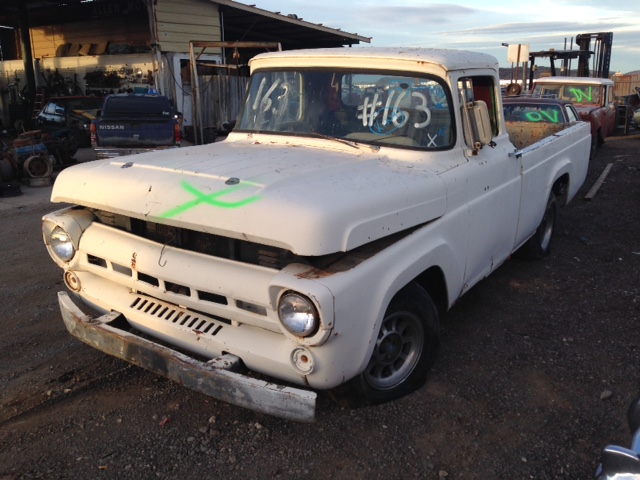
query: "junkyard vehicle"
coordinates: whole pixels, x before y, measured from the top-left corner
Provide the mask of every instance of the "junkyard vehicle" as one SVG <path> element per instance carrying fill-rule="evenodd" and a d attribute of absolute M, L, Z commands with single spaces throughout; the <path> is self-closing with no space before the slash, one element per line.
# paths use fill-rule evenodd
<path fill-rule="evenodd" d="M 30 184 L 39 186 L 50 185 L 50 178 L 53 172 L 54 164 L 60 163 L 54 153 L 59 155 L 68 145 L 68 139 L 67 132 L 63 132 L 58 136 L 47 135 L 38 130 L 21 133 L 18 138 L 6 143 L 0 142 L 1 157 L 0 162 L 0 181 L 19 180 L 28 180 Z"/>
<path fill-rule="evenodd" d="M 71 97 L 55 97 L 49 98 L 40 112 L 39 112 L 34 121 L 36 128 L 48 133 L 57 132 L 63 129 L 69 129 L 69 135 L 79 147 L 86 147 L 90 146 L 90 126 L 91 122 L 95 117 L 103 102 L 103 98 L 92 96 L 73 96 Z"/>
<path fill-rule="evenodd" d="M 578 121 L 536 143 L 517 150 L 510 141 L 502 110 L 497 60 L 485 54 L 425 49 L 351 49 L 287 51 L 260 55 L 251 60 L 252 76 L 241 116 L 225 142 L 82 164 L 62 171 L 53 188 L 52 201 L 76 204 L 43 217 L 44 241 L 53 260 L 64 270 L 64 282 L 73 295 L 104 315 L 97 318 L 83 314 L 64 291 L 59 294 L 62 315 L 71 334 L 96 347 L 219 399 L 290 419 L 309 421 L 315 417 L 315 389 L 338 388 L 356 404 L 373 404 L 397 399 L 423 385 L 438 352 L 440 316 L 473 286 L 518 250 L 531 259 L 548 254 L 558 206 L 571 201 L 586 177 L 590 144 L 589 124 Z"/>
<path fill-rule="evenodd" d="M 592 155 L 604 142 L 605 138 L 613 133 L 617 126 L 617 110 L 614 100 L 614 81 L 607 79 L 599 78 L 558 76 L 541 78 L 534 81 L 532 96 L 552 96 L 559 99 L 571 101 L 584 121 L 590 122 L 592 139 Z"/>
<path fill-rule="evenodd" d="M 179 146 L 181 142 L 181 132 L 178 118 L 179 114 L 175 112 L 172 103 L 168 97 L 154 94 L 116 94 L 107 96 L 97 118 L 91 122 L 91 143 L 99 159 L 142 153 L 159 149 Z"/>
<path fill-rule="evenodd" d="M 640 396 L 633 400 L 629 407 L 627 414 L 627 421 L 633 436 L 630 448 L 621 447 L 616 445 L 610 445 L 605 448 L 602 455 L 601 462 L 596 474 L 596 480 L 636 480 L 640 478 Z"/>
<path fill-rule="evenodd" d="M 630 95 L 620 96 L 616 96 L 615 98 L 617 110 L 618 126 L 622 128 L 624 134 L 628 134 L 631 129 L 636 127 L 633 117 L 635 112 L 640 106 L 640 95 L 635 93 Z"/>
<path fill-rule="evenodd" d="M 503 97 L 504 115 L 511 142 L 518 148 L 535 142 L 565 128 L 569 124 L 580 121 L 579 115 L 572 103 L 565 100 L 543 98 L 524 96 L 516 96 L 512 97 Z"/>

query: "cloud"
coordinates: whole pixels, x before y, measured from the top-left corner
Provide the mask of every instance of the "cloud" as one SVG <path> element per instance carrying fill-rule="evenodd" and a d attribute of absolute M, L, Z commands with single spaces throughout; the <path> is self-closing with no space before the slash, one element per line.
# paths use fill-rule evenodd
<path fill-rule="evenodd" d="M 478 10 L 460 5 L 439 4 L 433 3 L 418 7 L 400 6 L 368 8 L 357 12 L 358 21 L 362 20 L 367 22 L 368 28 L 372 26 L 384 26 L 387 28 L 392 28 L 402 31 L 404 25 L 439 25 L 456 21 L 460 21 L 460 16 L 469 16 L 478 12 Z"/>
<path fill-rule="evenodd" d="M 437 2 L 423 3 L 419 0 L 400 0 L 396 3 L 385 0 L 324 0 L 318 3 L 305 0 L 259 0 L 260 7 L 267 10 L 298 14 L 308 21 L 372 37 L 372 46 L 418 46 L 485 51 L 494 55 L 502 62 L 506 61 L 506 50 L 500 43 L 518 43 L 529 44 L 532 52 L 543 50 L 571 48 L 570 40 L 579 34 L 591 32 L 613 32 L 612 68 L 630 71 L 639 67 L 640 31 L 640 12 L 630 0 L 543 0 L 537 3 L 522 3 L 514 7 L 505 0 L 477 2 L 465 1 L 463 5 Z"/>
<path fill-rule="evenodd" d="M 636 26 L 635 23 L 618 22 L 618 23 L 609 22 L 605 24 L 599 23 L 586 24 L 578 22 L 522 22 L 518 23 L 510 23 L 493 25 L 486 27 L 440 32 L 443 35 L 494 35 L 517 34 L 530 34 L 540 33 L 553 32 L 556 37 L 564 32 L 610 31 L 610 29 Z"/>
<path fill-rule="evenodd" d="M 574 6 L 579 9 L 590 7 L 601 11 L 603 6 L 602 0 L 562 0 L 560 3 L 566 6 Z M 607 13 L 614 11 L 626 11 L 635 13 L 635 9 L 630 7 L 631 3 L 627 0 L 610 0 L 606 3 Z"/>

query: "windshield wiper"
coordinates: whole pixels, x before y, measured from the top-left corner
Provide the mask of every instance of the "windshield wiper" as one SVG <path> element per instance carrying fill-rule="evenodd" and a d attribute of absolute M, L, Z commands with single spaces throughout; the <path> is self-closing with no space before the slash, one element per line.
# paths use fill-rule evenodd
<path fill-rule="evenodd" d="M 365 145 L 372 149 L 372 151 L 377 151 L 381 148 L 379 146 L 364 144 L 357 142 L 337 137 L 331 136 L 315 131 L 310 131 L 308 133 L 327 140 L 330 140 L 345 144 L 353 148 L 360 149 L 361 145 Z"/>
<path fill-rule="evenodd" d="M 328 140 L 336 141 L 345 144 L 354 148 L 358 149 L 360 148 L 358 144 L 341 138 L 331 136 L 315 131 L 309 131 L 308 133 L 321 138 Z"/>

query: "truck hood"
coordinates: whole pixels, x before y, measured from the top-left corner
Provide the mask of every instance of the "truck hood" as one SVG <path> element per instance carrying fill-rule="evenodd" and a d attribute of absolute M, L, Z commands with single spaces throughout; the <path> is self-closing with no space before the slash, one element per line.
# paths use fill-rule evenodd
<path fill-rule="evenodd" d="M 442 216 L 446 209 L 446 188 L 438 173 L 443 167 L 433 167 L 427 154 L 393 148 L 394 161 L 387 156 L 384 148 L 377 150 L 365 145 L 359 147 L 328 140 L 304 139 L 304 148 L 290 141 L 275 143 L 254 136 L 201 146 L 167 150 L 82 164 L 64 170 L 58 175 L 52 193 L 51 202 L 73 203 L 159 223 L 285 248 L 296 254 L 313 256 L 345 251 Z M 451 152 L 442 152 L 448 159 Z"/>
<path fill-rule="evenodd" d="M 578 112 L 581 116 L 582 117 L 587 117 L 593 112 L 603 107 L 599 106 L 601 105 L 591 104 L 575 104 L 574 102 L 574 106 Z"/>

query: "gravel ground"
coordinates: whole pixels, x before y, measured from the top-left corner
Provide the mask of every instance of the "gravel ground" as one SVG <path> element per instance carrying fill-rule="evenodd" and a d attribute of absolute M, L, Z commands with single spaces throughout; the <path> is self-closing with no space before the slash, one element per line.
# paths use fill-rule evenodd
<path fill-rule="evenodd" d="M 354 410 L 332 392 L 321 392 L 315 424 L 293 423 L 224 404 L 100 353 L 71 338 L 64 329 L 57 306 L 56 292 L 64 288 L 59 270 L 50 260 L 40 240 L 40 216 L 54 208 L 45 201 L 11 203 L 0 197 L 1 240 L 0 287 L 3 309 L 0 334 L 0 479 L 43 478 L 87 479 L 204 478 L 494 479 L 592 479 L 603 447 L 611 443 L 627 446 L 631 439 L 624 419 L 628 402 L 639 392 L 640 240 L 640 137 L 610 138 L 592 162 L 587 182 L 573 203 L 560 210 L 551 256 L 539 262 L 508 261 L 456 304 L 443 321 L 441 354 L 427 384 L 417 392 L 390 404 Z M 608 163 L 614 163 L 610 174 L 594 200 L 582 199 Z M 37 194 L 26 189 L 25 197 Z"/>

